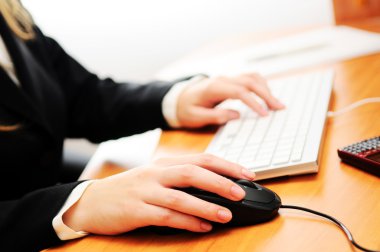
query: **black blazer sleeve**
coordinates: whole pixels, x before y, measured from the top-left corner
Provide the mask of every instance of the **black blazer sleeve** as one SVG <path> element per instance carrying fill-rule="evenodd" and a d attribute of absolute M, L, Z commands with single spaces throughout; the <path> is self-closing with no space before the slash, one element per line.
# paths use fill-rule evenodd
<path fill-rule="evenodd" d="M 67 184 L 49 187 L 32 192 L 17 200 L 1 201 L 0 206 L 1 211 L 0 214 L 0 251 L 38 251 L 59 244 L 60 240 L 57 236 L 52 225 L 52 221 L 61 208 L 70 193 L 80 182 L 75 182 Z"/>
<path fill-rule="evenodd" d="M 10 115 L 22 118 L 23 127 L 14 132 L 1 132 L 0 137 L 0 176 L 14 183 L 12 189 L 0 183 L 0 251 L 37 251 L 57 244 L 59 240 L 52 226 L 52 221 L 73 189 L 79 182 L 58 186 L 62 154 L 63 141 L 65 137 L 77 137 L 86 138 L 94 142 L 98 142 L 144 131 L 158 127 L 167 128 L 161 109 L 161 104 L 164 96 L 175 82 L 155 82 L 142 85 L 131 83 L 117 83 L 110 79 L 102 79 L 90 72 L 66 53 L 56 41 L 44 35 L 36 28 L 36 38 L 26 42 L 12 37 L 3 21 L 0 17 L 0 30 L 15 63 L 17 75 L 21 82 L 21 92 L 12 82 L 4 71 L 0 72 L 1 85 L 0 116 Z"/>
<path fill-rule="evenodd" d="M 157 81 L 145 84 L 129 83 L 116 83 L 111 78 L 102 79 L 86 70 L 83 66 L 66 53 L 64 49 L 53 39 L 45 36 L 38 29 L 36 40 L 32 43 L 42 48 L 39 52 L 43 55 L 47 64 L 49 64 L 65 95 L 68 111 L 67 137 L 84 137 L 94 142 L 98 142 L 127 135 L 141 132 L 158 127 L 164 128 L 168 127 L 163 117 L 161 105 L 164 96 L 168 91 L 174 82 L 165 82 Z M 35 53 L 39 50 L 33 50 Z"/>

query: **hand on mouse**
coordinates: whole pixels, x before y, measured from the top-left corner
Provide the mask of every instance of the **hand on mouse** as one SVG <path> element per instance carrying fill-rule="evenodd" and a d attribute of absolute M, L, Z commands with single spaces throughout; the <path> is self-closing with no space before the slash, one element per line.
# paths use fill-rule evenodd
<path fill-rule="evenodd" d="M 173 188 L 194 187 L 209 191 L 229 199 L 239 201 L 245 196 L 245 192 L 238 186 L 225 176 L 241 179 L 253 180 L 254 174 L 241 166 L 208 154 L 199 154 L 179 157 L 160 159 L 147 166 L 135 168 L 131 170 L 102 179 L 96 180 L 87 188 L 80 200 L 69 209 L 63 216 L 64 223 L 76 231 L 85 231 L 91 233 L 109 235 L 123 233 L 144 226 L 167 226 L 197 232 L 206 232 L 211 230 L 213 226 L 206 220 L 223 223 L 230 221 L 232 217 L 230 209 L 207 202 Z"/>
<path fill-rule="evenodd" d="M 179 96 L 177 106 L 177 119 L 181 127 L 193 128 L 205 126 L 210 124 L 214 124 L 218 125 L 223 124 L 230 120 L 239 118 L 238 111 L 215 108 L 216 105 L 227 99 L 239 99 L 260 115 L 267 116 L 267 111 L 258 103 L 253 94 L 255 94 L 265 101 L 269 109 L 275 110 L 284 108 L 284 105 L 272 95 L 268 87 L 266 80 L 258 74 L 244 74 L 234 77 L 218 77 L 205 79 L 187 87 Z"/>

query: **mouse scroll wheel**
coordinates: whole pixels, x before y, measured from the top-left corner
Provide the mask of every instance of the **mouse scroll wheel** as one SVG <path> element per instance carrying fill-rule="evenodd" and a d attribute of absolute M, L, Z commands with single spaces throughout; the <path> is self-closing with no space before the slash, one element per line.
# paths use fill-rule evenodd
<path fill-rule="evenodd" d="M 259 189 L 252 181 L 241 179 L 242 180 L 237 180 L 236 183 L 238 184 L 252 188 Z"/>

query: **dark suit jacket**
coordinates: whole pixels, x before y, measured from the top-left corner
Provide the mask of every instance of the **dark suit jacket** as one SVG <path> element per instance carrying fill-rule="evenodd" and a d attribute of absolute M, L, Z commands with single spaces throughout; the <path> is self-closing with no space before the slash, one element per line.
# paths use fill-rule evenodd
<path fill-rule="evenodd" d="M 12 132 L 0 131 L 0 251 L 35 251 L 55 245 L 60 242 L 52 226 L 52 219 L 57 213 L 72 190 L 79 182 L 68 184 L 59 184 L 59 176 L 61 171 L 63 139 L 67 137 L 82 137 L 97 142 L 141 132 L 158 127 L 167 127 L 161 111 L 161 101 L 173 83 L 156 82 L 145 85 L 127 83 L 119 84 L 110 79 L 101 79 L 89 72 L 63 50 L 56 41 L 44 35 L 36 27 L 36 39 L 26 42 L 13 35 L 0 15 L 0 33 L 12 58 L 22 89 L 18 88 L 0 66 L 0 125 L 20 123 L 21 127 Z"/>

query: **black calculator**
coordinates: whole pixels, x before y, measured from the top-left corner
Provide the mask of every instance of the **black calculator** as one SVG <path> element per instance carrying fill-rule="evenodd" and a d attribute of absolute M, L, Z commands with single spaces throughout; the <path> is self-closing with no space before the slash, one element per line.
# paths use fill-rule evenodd
<path fill-rule="evenodd" d="M 338 155 L 341 159 L 344 162 L 351 165 L 377 176 L 380 177 L 380 136 L 371 138 L 349 145 L 338 150 Z"/>

